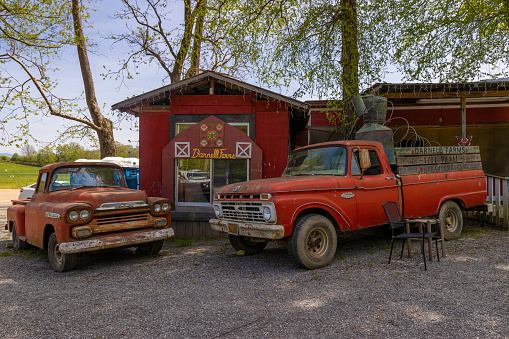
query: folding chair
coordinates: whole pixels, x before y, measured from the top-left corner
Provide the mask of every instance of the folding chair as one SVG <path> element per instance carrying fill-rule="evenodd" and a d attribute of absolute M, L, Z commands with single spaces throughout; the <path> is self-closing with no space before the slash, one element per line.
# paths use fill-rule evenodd
<path fill-rule="evenodd" d="M 420 239 L 422 243 L 422 252 L 425 269 L 426 271 L 427 267 L 424 247 L 424 239 L 430 239 L 435 240 L 435 244 L 438 261 L 440 261 L 438 246 L 438 237 L 437 231 L 432 232 L 428 232 L 425 224 L 421 221 L 409 219 L 403 219 L 400 213 L 397 203 L 393 201 L 390 201 L 383 204 L 384 211 L 388 219 L 391 230 L 392 237 L 391 240 L 391 247 L 389 259 L 389 264 L 391 261 L 393 247 L 395 239 L 401 239 L 403 242 L 400 258 L 402 258 L 405 242 L 409 239 Z M 422 225 L 422 232 L 417 233 L 407 232 L 405 226 L 409 223 L 418 223 Z M 403 228 L 402 232 L 398 233 L 398 229 Z M 440 225 L 437 221 L 436 225 Z"/>

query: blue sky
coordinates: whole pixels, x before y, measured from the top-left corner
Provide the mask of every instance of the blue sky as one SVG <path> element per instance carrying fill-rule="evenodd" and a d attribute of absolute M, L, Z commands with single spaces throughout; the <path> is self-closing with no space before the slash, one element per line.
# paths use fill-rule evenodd
<path fill-rule="evenodd" d="M 120 6 L 120 1 L 114 1 L 98 1 L 92 3 L 96 10 L 91 12 L 90 22 L 93 27 L 86 30 L 86 34 L 96 45 L 94 49 L 89 49 L 89 57 L 94 78 L 97 99 L 101 108 L 104 104 L 104 112 L 109 112 L 111 105 L 125 99 L 160 87 L 168 84 L 169 80 L 163 81 L 165 73 L 152 66 L 141 69 L 140 74 L 135 76 L 133 80 L 126 80 L 123 86 L 119 80 L 111 79 L 103 79 L 100 75 L 103 71 L 103 65 L 108 69 L 118 68 L 118 60 L 124 57 L 127 50 L 125 45 L 118 44 L 112 45 L 112 41 L 101 38 L 124 28 L 122 23 L 111 17 Z M 54 60 L 60 69 L 56 76 L 59 82 L 59 86 L 56 94 L 61 97 L 71 98 L 79 96 L 83 91 L 83 85 L 78 60 L 74 49 L 70 48 L 64 52 L 59 60 Z M 43 119 L 32 117 L 31 122 L 31 132 L 38 139 L 49 142 L 57 136 L 56 130 L 66 123 L 64 119 L 52 117 Z M 137 145 L 138 132 L 131 130 L 131 124 L 123 123 L 120 131 L 115 131 L 115 139 L 124 144 Z M 176 26 L 181 22 L 183 14 L 182 1 L 176 0 L 173 10 Z M 0 146 L 0 153 L 21 153 L 20 149 L 13 146 Z M 401 82 L 396 74 L 387 76 L 386 82 Z M 245 81 L 257 85 L 261 85 L 249 79 Z M 289 90 L 281 94 L 289 95 L 293 91 Z M 31 144 L 37 149 L 44 145 Z M 305 96 L 302 100 L 313 99 Z M 81 106 L 86 106 L 85 102 Z"/>

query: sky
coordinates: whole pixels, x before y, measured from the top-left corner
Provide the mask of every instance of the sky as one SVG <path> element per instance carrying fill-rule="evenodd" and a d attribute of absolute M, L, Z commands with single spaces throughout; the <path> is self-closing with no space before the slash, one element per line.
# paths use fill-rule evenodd
<path fill-rule="evenodd" d="M 169 79 L 165 80 L 165 73 L 154 66 L 147 67 L 140 69 L 140 74 L 135 76 L 133 80 L 126 80 L 124 84 L 119 80 L 109 78 L 105 79 L 100 75 L 104 69 L 119 69 L 119 59 L 124 57 L 127 51 L 127 46 L 119 44 L 112 45 L 112 41 L 102 38 L 122 29 L 123 23 L 111 18 L 120 5 L 120 1 L 116 0 L 92 2 L 96 10 L 91 12 L 91 17 L 89 21 L 94 27 L 86 29 L 85 33 L 96 45 L 93 49 L 89 49 L 89 56 L 96 92 L 96 96 L 101 107 L 104 105 L 104 112 L 110 112 L 112 105 L 133 96 L 138 95 L 169 84 Z M 79 96 L 84 90 L 77 56 L 74 49 L 67 49 L 55 63 L 60 70 L 56 75 L 59 82 L 59 86 L 56 92 L 57 96 L 71 98 Z M 64 119 L 53 117 L 44 118 L 34 117 L 31 120 L 31 132 L 35 138 L 48 142 L 54 140 L 57 135 L 57 129 L 66 123 Z M 138 132 L 131 129 L 131 123 L 124 123 L 120 125 L 121 129 L 114 132 L 115 140 L 123 144 L 138 145 Z M 179 24 L 183 15 L 182 1 L 175 1 L 175 5 L 172 11 L 175 21 L 175 25 Z M 0 153 L 21 154 L 21 149 L 14 146 L 0 146 Z M 385 80 L 389 82 L 402 82 L 397 74 L 389 74 Z M 288 87 L 288 91 L 273 90 L 285 95 L 291 95 L 292 89 Z M 249 79 L 243 79 L 247 82 L 262 87 L 267 87 Z M 37 150 L 45 145 L 30 144 Z M 299 100 L 309 100 L 317 98 L 304 97 Z M 86 106 L 85 101 L 81 106 Z"/>

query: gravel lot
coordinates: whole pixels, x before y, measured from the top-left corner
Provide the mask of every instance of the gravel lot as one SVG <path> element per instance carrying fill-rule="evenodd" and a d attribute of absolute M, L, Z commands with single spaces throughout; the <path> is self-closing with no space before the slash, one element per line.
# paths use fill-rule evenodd
<path fill-rule="evenodd" d="M 188 241 L 167 240 L 161 253 L 154 257 L 136 255 L 132 249 L 126 249 L 87 254 L 79 258 L 77 267 L 73 272 L 56 273 L 51 270 L 44 251 L 32 249 L 16 253 L 4 246 L 9 234 L 0 230 L 0 338 L 64 337 L 97 338 L 137 337 L 142 338 L 164 337 L 173 338 L 240 338 L 256 337 L 279 338 L 386 337 L 415 338 L 452 337 L 475 338 L 509 338 L 509 232 L 470 221 L 461 240 L 447 242 L 447 257 L 429 264 L 428 271 L 424 271 L 421 256 L 398 258 L 387 266 L 390 238 L 355 234 L 340 237 L 337 256 L 330 266 L 312 271 L 296 269 L 290 261 L 285 249 L 276 243 L 270 245 L 259 255 L 247 257 L 237 256 L 226 237 Z M 5 209 L 9 204 L 6 190 L 0 190 L 0 225 L 5 225 Z"/>

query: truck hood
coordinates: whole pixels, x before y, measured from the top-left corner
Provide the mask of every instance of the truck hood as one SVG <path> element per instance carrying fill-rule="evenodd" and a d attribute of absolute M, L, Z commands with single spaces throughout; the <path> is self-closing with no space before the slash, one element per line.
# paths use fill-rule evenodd
<path fill-rule="evenodd" d="M 92 205 L 95 210 L 104 203 L 115 202 L 140 201 L 148 202 L 146 192 L 137 190 L 125 188 L 115 188 L 99 187 L 97 188 L 92 188 L 76 189 L 71 191 L 67 190 L 58 191 L 49 193 L 48 201 L 55 202 L 63 202 L 70 203 L 68 202 L 86 203 Z"/>
<path fill-rule="evenodd" d="M 315 175 L 313 176 L 294 176 L 265 179 L 252 180 L 250 181 L 237 183 L 221 187 L 215 192 L 220 194 L 229 193 L 271 193 L 297 191 L 321 190 L 334 189 L 339 189 L 339 177 L 331 176 Z"/>

